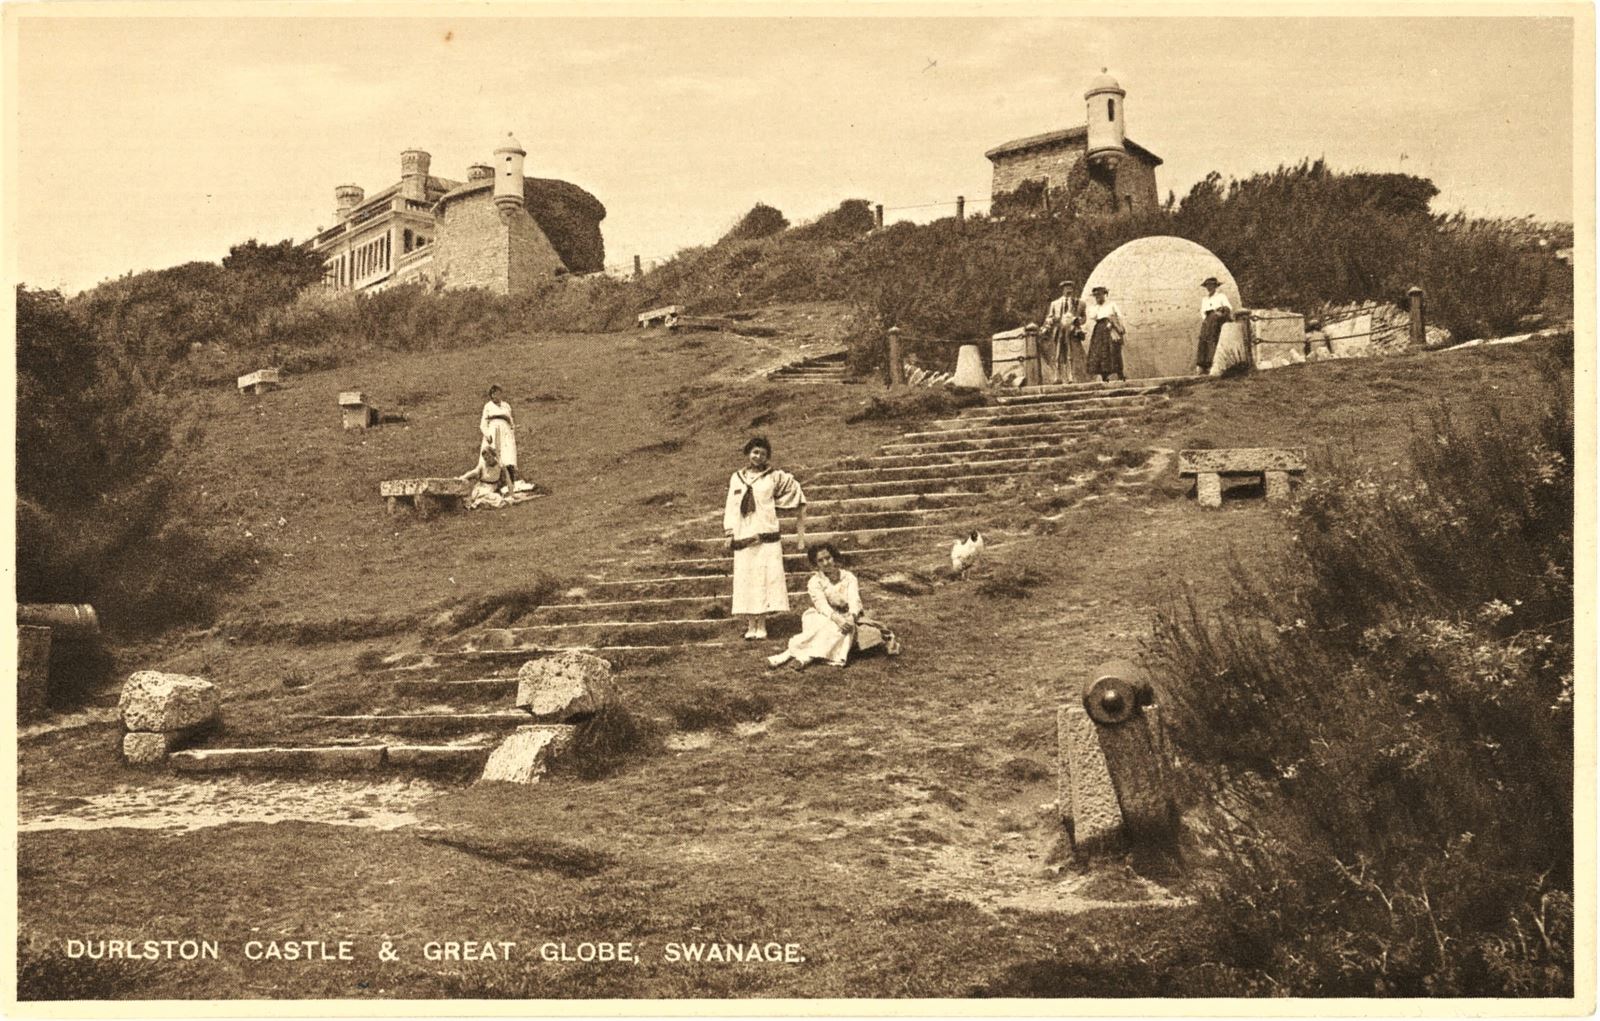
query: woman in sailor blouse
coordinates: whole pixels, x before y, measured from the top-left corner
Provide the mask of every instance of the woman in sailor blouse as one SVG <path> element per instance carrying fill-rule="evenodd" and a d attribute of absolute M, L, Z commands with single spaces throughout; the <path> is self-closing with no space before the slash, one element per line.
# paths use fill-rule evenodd
<path fill-rule="evenodd" d="M 722 528 L 733 552 L 733 577 L 732 614 L 747 617 L 746 639 L 766 639 L 766 615 L 790 610 L 777 510 L 798 509 L 796 535 L 800 547 L 805 547 L 805 497 L 797 481 L 788 473 L 770 466 L 771 444 L 765 437 L 754 437 L 745 444 L 744 451 L 748 464 L 731 475 Z"/>

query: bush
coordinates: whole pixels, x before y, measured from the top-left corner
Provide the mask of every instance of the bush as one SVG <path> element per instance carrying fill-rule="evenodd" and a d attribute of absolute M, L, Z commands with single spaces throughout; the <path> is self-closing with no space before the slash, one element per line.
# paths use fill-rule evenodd
<path fill-rule="evenodd" d="M 1378 478 L 1334 470 L 1304 491 L 1295 554 L 1270 572 L 1236 571 L 1231 602 L 1213 612 L 1190 598 L 1158 620 L 1154 651 L 1178 719 L 1176 744 L 1209 778 L 1209 803 L 1234 806 L 1232 822 L 1216 827 L 1225 852 L 1208 905 L 1232 936 L 1220 946 L 1223 963 L 1262 972 L 1289 995 L 1570 995 L 1572 987 L 1572 560 L 1573 462 L 1571 344 L 1544 366 L 1548 397 L 1532 406 L 1496 407 L 1468 416 L 1440 406 L 1414 428 L 1409 475 Z"/>
<path fill-rule="evenodd" d="M 778 234 L 787 229 L 790 224 L 779 210 L 758 201 L 722 239 L 723 242 L 762 239 Z"/>

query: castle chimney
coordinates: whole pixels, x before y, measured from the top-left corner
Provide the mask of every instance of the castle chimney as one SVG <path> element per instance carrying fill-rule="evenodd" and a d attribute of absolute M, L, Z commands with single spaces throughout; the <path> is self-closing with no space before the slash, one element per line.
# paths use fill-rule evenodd
<path fill-rule="evenodd" d="M 504 212 L 522 208 L 525 204 L 523 169 L 526 153 L 519 142 L 508 133 L 507 138 L 494 152 L 494 199 L 496 206 Z"/>
<path fill-rule="evenodd" d="M 401 171 L 400 194 L 405 199 L 418 202 L 426 201 L 426 185 L 431 159 L 430 154 L 422 150 L 408 149 L 401 153 Z"/>
<path fill-rule="evenodd" d="M 494 168 L 487 164 L 480 163 L 469 166 L 467 176 L 468 182 L 476 182 L 489 180 L 493 178 L 495 173 Z"/>
<path fill-rule="evenodd" d="M 354 209 L 361 204 L 364 198 L 364 190 L 359 186 L 351 184 L 337 186 L 335 190 L 336 206 L 335 218 L 339 221 L 345 221 Z"/>

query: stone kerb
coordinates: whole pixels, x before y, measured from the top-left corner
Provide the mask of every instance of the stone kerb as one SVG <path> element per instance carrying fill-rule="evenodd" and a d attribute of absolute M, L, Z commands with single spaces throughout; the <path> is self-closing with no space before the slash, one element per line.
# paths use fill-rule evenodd
<path fill-rule="evenodd" d="M 604 659 L 579 651 L 567 651 L 555 656 L 528 661 L 519 669 L 516 705 L 541 721 L 564 721 L 591 715 L 616 698 L 610 664 Z"/>
<path fill-rule="evenodd" d="M 176 745 L 217 721 L 220 707 L 220 693 L 214 684 L 200 677 L 154 671 L 137 671 L 129 677 L 119 699 L 119 712 L 126 731 L 123 738 L 123 752 L 130 764 L 149 765 L 161 762 Z"/>

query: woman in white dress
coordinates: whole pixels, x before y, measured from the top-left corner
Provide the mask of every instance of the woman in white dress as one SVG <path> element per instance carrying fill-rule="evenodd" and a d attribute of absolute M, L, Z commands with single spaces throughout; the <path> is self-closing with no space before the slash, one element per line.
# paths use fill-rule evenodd
<path fill-rule="evenodd" d="M 769 668 L 789 663 L 792 669 L 802 669 L 811 662 L 822 661 L 837 667 L 845 666 L 852 651 L 867 651 L 882 647 L 891 655 L 899 654 L 899 642 L 884 625 L 865 617 L 856 576 L 841 566 L 839 551 L 832 544 L 824 543 L 808 550 L 808 558 L 816 570 L 806 585 L 812 606 L 803 613 L 801 633 L 791 638 L 785 651 L 768 658 Z"/>
<path fill-rule="evenodd" d="M 466 500 L 468 510 L 489 507 L 497 508 L 508 505 L 511 492 L 511 485 L 507 471 L 499 461 L 493 449 L 486 445 L 480 448 L 477 466 L 457 478 L 473 483 L 473 487 Z"/>
<path fill-rule="evenodd" d="M 531 484 L 517 479 L 517 454 L 514 422 L 509 403 L 502 398 L 502 390 L 496 385 L 491 385 L 480 419 L 480 429 L 485 447 L 494 451 L 510 480 L 512 493 L 532 489 Z"/>
<path fill-rule="evenodd" d="M 748 464 L 731 475 L 722 528 L 733 552 L 733 579 L 732 614 L 747 618 L 746 639 L 766 639 L 766 615 L 790 610 L 777 509 L 798 509 L 796 535 L 799 545 L 805 546 L 805 497 L 797 481 L 789 473 L 770 467 L 771 445 L 765 437 L 755 437 L 746 443 L 744 451 Z"/>

